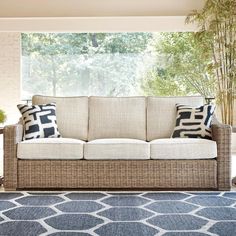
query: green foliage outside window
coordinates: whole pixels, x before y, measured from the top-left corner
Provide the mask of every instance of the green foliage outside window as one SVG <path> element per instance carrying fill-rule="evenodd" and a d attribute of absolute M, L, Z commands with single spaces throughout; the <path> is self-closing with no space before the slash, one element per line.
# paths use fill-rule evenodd
<path fill-rule="evenodd" d="M 198 41 L 195 40 L 193 33 L 184 33 L 62 33 L 36 33 L 22 34 L 22 84 L 24 99 L 30 98 L 32 94 L 40 94 L 64 96 L 89 95 L 118 96 L 147 95 L 171 96 L 200 94 L 205 97 L 214 96 L 214 85 L 211 72 L 207 70 L 211 59 L 208 50 L 202 50 Z"/>
<path fill-rule="evenodd" d="M 192 33 L 159 33 L 154 39 L 153 45 L 156 55 L 156 61 L 155 66 L 151 72 L 148 72 L 147 77 L 143 84 L 143 87 L 146 94 L 151 95 L 157 95 L 161 96 L 168 95 L 183 95 L 200 94 L 205 97 L 209 97 L 214 96 L 215 90 L 214 79 L 211 71 L 208 70 L 208 66 L 211 62 L 210 50 L 203 49 Z M 209 40 L 206 35 L 205 41 Z"/>
<path fill-rule="evenodd" d="M 120 96 L 124 95 L 135 94 L 137 89 L 137 82 L 140 78 L 138 69 L 143 66 L 143 54 L 147 48 L 148 42 L 153 38 L 151 33 L 95 33 L 77 33 L 69 34 L 36 33 L 32 34 L 22 34 L 23 78 L 23 94 L 33 94 L 38 93 L 42 94 L 70 96 L 73 95 L 103 95 Z"/>

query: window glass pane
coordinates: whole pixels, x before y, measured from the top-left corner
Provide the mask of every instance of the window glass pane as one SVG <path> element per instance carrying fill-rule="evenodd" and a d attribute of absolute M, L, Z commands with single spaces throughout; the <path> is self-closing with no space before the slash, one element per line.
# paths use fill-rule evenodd
<path fill-rule="evenodd" d="M 183 33 L 178 33 L 59 33 L 34 33 L 22 34 L 22 99 L 30 99 L 33 94 L 65 96 L 93 95 L 108 96 L 159 95 L 157 96 L 180 95 L 187 95 L 200 94 L 204 96 L 210 96 L 214 89 L 212 83 L 212 75 L 207 72 L 207 67 L 210 59 L 208 52 L 204 52 L 199 48 L 199 44 L 194 38 L 193 33 Z"/>
<path fill-rule="evenodd" d="M 153 66 L 154 55 L 146 49 L 152 37 L 152 33 L 124 33 L 110 34 L 100 33 L 94 34 L 90 33 L 78 34 L 22 34 L 22 57 L 23 73 L 22 77 L 23 89 L 23 97 L 25 98 L 35 93 L 40 94 L 65 96 L 84 95 L 128 96 L 140 94 L 139 88 L 143 73 Z"/>

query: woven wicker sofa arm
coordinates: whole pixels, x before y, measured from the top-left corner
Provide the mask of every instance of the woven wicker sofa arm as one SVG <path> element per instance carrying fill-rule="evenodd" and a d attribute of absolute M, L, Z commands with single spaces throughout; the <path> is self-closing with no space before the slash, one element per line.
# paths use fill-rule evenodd
<path fill-rule="evenodd" d="M 22 124 L 16 124 L 14 125 L 9 125 L 4 127 L 4 186 L 6 190 L 15 190 L 17 187 L 17 143 L 21 141 L 22 139 L 23 132 L 23 128 Z"/>
<path fill-rule="evenodd" d="M 212 128 L 212 137 L 215 142 L 216 140 L 217 146 L 217 167 L 218 189 L 221 190 L 230 190 L 231 186 L 231 141 L 232 129 L 230 125 L 220 124 L 216 119 L 213 121 Z"/>

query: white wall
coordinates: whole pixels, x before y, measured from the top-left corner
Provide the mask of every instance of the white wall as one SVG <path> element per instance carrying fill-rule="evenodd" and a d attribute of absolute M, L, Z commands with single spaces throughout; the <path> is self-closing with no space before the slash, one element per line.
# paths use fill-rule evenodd
<path fill-rule="evenodd" d="M 90 17 L 123 16 L 184 16 L 194 9 L 202 9 L 205 0 L 0 0 L 0 17 Z"/>
<path fill-rule="evenodd" d="M 17 110 L 16 106 L 20 101 L 20 72 L 21 68 L 20 63 L 21 52 L 20 33 L 0 33 L 0 109 L 3 109 L 6 113 L 8 118 L 6 123 L 15 123 L 18 119 L 19 114 Z"/>
<path fill-rule="evenodd" d="M 177 31 L 191 31 L 197 29 L 193 26 L 185 24 L 185 16 L 189 14 L 192 10 L 199 10 L 203 7 L 205 0 L 32 0 L 9 0 L 5 1 L 0 1 L 0 32 L 49 32 L 83 32 L 88 31 L 99 32 L 114 31 L 112 32 L 133 31 Z"/>

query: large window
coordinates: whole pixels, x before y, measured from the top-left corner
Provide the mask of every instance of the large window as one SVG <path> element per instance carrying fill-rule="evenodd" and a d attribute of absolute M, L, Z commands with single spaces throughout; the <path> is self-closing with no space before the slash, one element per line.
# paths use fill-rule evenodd
<path fill-rule="evenodd" d="M 22 34 L 22 99 L 28 99 L 34 94 L 65 96 L 92 95 L 115 96 L 152 95 L 157 95 L 161 96 L 170 95 L 182 95 L 201 94 L 205 96 L 210 96 L 214 89 L 212 82 L 212 75 L 207 72 L 207 68 L 210 58 L 207 52 L 201 51 L 199 43 L 194 39 L 193 33 L 59 33 L 30 33 L 26 34 Z"/>

